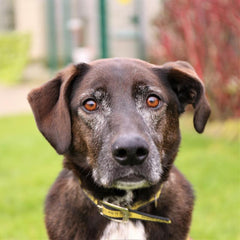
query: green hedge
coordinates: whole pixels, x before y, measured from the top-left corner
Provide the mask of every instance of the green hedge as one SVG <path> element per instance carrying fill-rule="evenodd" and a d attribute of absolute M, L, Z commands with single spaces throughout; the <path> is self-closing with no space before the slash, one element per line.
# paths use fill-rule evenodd
<path fill-rule="evenodd" d="M 17 83 L 21 79 L 21 75 L 24 68 L 28 60 L 29 56 L 30 39 L 30 35 L 28 34 L 19 33 L 15 32 L 11 32 L 9 33 L 1 33 L 0 36 L 0 83 L 2 83 L 10 85 Z"/>

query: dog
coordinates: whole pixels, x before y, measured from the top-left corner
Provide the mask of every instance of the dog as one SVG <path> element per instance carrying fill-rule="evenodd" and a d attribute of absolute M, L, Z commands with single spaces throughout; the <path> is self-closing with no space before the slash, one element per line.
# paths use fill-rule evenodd
<path fill-rule="evenodd" d="M 205 93 L 204 85 L 190 64 L 183 61 L 169 62 L 160 66 L 151 64 L 141 60 L 125 58 L 110 58 L 68 66 L 52 80 L 33 90 L 29 93 L 28 98 L 39 130 L 58 153 L 64 156 L 62 171 L 51 188 L 46 199 L 45 208 L 45 222 L 49 239 L 84 239 L 91 240 L 122 239 L 183 240 L 187 239 L 190 227 L 194 201 L 194 195 L 191 185 L 173 164 L 178 152 L 180 142 L 179 117 L 184 111 L 188 103 L 194 107 L 194 127 L 198 133 L 202 133 L 204 129 L 210 114 L 210 108 Z"/>

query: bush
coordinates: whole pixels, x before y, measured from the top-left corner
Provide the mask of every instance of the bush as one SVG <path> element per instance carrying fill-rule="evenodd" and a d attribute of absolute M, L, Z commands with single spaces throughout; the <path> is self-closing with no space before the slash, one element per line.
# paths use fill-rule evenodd
<path fill-rule="evenodd" d="M 30 36 L 27 34 L 22 34 L 14 32 L 10 32 L 12 33 L 4 33 L 0 34 L 0 82 L 6 84 L 13 84 L 19 81 L 21 77 L 21 74 L 27 62 L 28 58 L 29 49 L 30 43 Z"/>
<path fill-rule="evenodd" d="M 240 110 L 239 106 L 240 100 L 240 34 L 240 20 L 239 16 L 240 8 L 240 2 L 237 0 L 228 1 L 210 0 L 205 1 L 193 0 L 182 0 L 177 2 L 173 0 L 168 0 L 164 2 L 162 11 L 155 20 L 154 23 L 157 28 L 157 37 L 155 46 L 151 54 L 154 62 L 159 64 L 164 61 L 183 60 L 189 61 L 195 68 L 198 74 L 205 82 L 213 110 L 214 115 L 221 118 L 234 117 L 240 117 Z"/>

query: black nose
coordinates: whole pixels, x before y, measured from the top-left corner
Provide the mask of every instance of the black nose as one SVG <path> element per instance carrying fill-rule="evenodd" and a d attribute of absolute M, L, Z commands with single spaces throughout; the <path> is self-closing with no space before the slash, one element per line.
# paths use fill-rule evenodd
<path fill-rule="evenodd" d="M 149 152 L 149 148 L 148 145 L 145 140 L 140 137 L 136 136 L 120 136 L 115 142 L 112 146 L 112 153 L 114 158 L 119 164 L 124 165 L 132 165 L 130 166 L 142 164 L 147 157 Z"/>

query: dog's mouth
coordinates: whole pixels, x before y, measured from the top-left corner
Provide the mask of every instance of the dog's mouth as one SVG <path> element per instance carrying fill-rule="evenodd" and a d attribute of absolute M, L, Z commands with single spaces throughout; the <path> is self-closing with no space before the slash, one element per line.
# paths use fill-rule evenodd
<path fill-rule="evenodd" d="M 142 176 L 137 175 L 133 174 L 130 174 L 130 175 L 123 177 L 122 177 L 118 179 L 114 182 L 113 187 L 120 189 L 127 190 L 131 190 L 135 189 L 148 187 L 150 185 L 146 179 Z"/>

